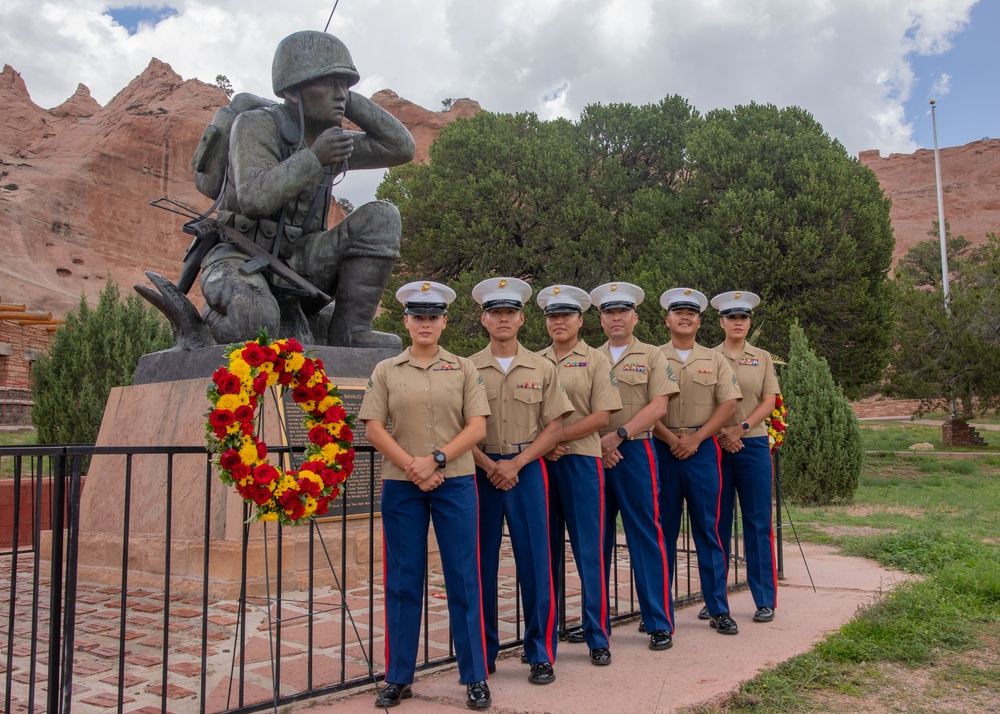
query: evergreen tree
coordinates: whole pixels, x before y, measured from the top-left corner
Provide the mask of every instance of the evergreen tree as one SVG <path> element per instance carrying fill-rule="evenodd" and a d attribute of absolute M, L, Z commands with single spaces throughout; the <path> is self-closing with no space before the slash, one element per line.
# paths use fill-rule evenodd
<path fill-rule="evenodd" d="M 96 440 L 109 394 L 113 387 L 131 385 L 139 358 L 144 354 L 167 348 L 172 342 L 171 328 L 138 295 L 132 294 L 122 302 L 118 285 L 110 280 L 99 296 L 97 306 L 92 308 L 82 295 L 78 310 L 67 315 L 65 324 L 57 329 L 51 350 L 35 362 L 32 374 L 32 420 L 37 430 L 39 443 L 92 443 Z"/>
<path fill-rule="evenodd" d="M 859 484 L 863 455 L 859 423 L 841 389 L 835 385 L 827 361 L 817 356 L 810 348 L 805 333 L 796 323 L 790 329 L 791 348 L 788 363 L 782 372 L 782 393 L 788 412 L 787 436 L 781 449 L 781 473 L 783 493 L 788 500 L 805 505 L 824 505 L 850 502 Z"/>

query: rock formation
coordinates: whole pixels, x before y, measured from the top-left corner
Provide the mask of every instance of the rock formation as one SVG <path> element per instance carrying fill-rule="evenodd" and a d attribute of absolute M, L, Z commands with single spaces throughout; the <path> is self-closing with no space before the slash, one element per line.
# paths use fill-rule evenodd
<path fill-rule="evenodd" d="M 64 103 L 48 111 L 33 103 L 19 73 L 5 65 L 0 77 L 0 189 L 0 248 L 4 255 L 0 275 L 5 300 L 61 316 L 79 303 L 81 292 L 94 299 L 110 276 L 127 292 L 133 284 L 147 282 L 142 271 L 151 270 L 176 280 L 190 237 L 180 231 L 184 219 L 149 206 L 149 202 L 163 196 L 204 212 L 212 203 L 195 190 L 190 159 L 204 129 L 218 108 L 229 101 L 221 88 L 196 80 L 185 81 L 167 65 L 156 59 L 102 109 L 83 85 Z M 427 161 L 429 145 L 444 125 L 460 116 L 470 116 L 481 108 L 471 100 L 458 100 L 449 112 L 431 112 L 386 89 L 372 97 L 410 128 L 417 142 L 417 160 Z M 335 204 L 330 221 L 343 217 Z M 201 304 L 197 286 L 190 297 Z"/>
<path fill-rule="evenodd" d="M 940 149 L 944 212 L 952 236 L 962 235 L 973 243 L 982 243 L 987 233 L 1000 233 L 1000 139 L 986 139 L 961 146 Z M 891 218 L 896 240 L 894 263 L 916 243 L 938 237 L 933 225 L 938 218 L 934 156 L 933 150 L 921 149 L 912 154 L 893 154 L 884 158 L 876 150 L 859 153 L 859 161 L 875 173 L 885 193 L 892 199 Z"/>

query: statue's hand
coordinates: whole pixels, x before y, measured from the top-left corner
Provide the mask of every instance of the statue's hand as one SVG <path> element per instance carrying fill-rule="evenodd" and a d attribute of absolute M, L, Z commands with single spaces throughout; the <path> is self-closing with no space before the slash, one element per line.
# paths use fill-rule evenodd
<path fill-rule="evenodd" d="M 343 131 L 340 127 L 331 127 L 318 136 L 311 148 L 324 167 L 344 162 L 350 157 L 353 151 L 353 138 L 351 133 Z"/>

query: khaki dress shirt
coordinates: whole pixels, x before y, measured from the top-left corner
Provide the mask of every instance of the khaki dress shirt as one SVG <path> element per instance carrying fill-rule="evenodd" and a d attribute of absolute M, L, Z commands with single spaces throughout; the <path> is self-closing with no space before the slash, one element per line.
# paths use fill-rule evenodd
<path fill-rule="evenodd" d="M 607 427 L 599 432 L 603 435 L 614 432 L 629 421 L 655 397 L 672 395 L 678 393 L 677 379 L 669 371 L 662 351 L 657 347 L 641 342 L 633 337 L 617 362 L 612 359 L 609 341 L 597 349 L 613 363 L 613 374 L 617 382 L 623 407 L 620 411 L 613 414 Z"/>
<path fill-rule="evenodd" d="M 482 380 L 470 360 L 455 355 L 442 348 L 426 368 L 415 364 L 408 347 L 399 356 L 379 362 L 368 383 L 359 414 L 360 421 L 376 420 L 390 425 L 392 436 L 403 449 L 413 456 L 424 456 L 452 441 L 465 428 L 468 417 L 489 416 L 490 410 Z M 442 471 L 445 478 L 472 475 L 475 469 L 471 450 L 450 461 Z M 384 458 L 382 469 L 382 479 L 408 480 L 404 471 Z"/>
<path fill-rule="evenodd" d="M 720 404 L 731 399 L 741 399 L 742 395 L 736 377 L 724 356 L 718 352 L 695 343 L 686 362 L 681 360 L 671 342 L 660 347 L 672 374 L 676 376 L 680 389 L 678 397 L 670 401 L 667 414 L 661 422 L 669 428 L 686 428 L 703 426 L 711 417 Z"/>
<path fill-rule="evenodd" d="M 504 374 L 489 346 L 469 358 L 480 374 L 485 385 L 491 414 L 487 421 L 487 435 L 484 444 L 488 450 L 510 445 L 531 443 L 547 424 L 558 418 L 567 416 L 573 412 L 573 406 L 560 384 L 557 371 L 553 363 L 518 344 L 517 351 L 508 371 Z"/>
<path fill-rule="evenodd" d="M 612 373 L 611 365 L 607 357 L 581 340 L 574 347 L 562 360 L 556 360 L 554 348 L 550 346 L 537 353 L 556 364 L 560 381 L 575 410 L 573 414 L 565 418 L 563 427 L 567 427 L 583 418 L 599 411 L 617 412 L 622 409 L 622 401 Z M 584 437 L 568 442 L 569 454 L 601 457 L 600 437 L 596 431 Z"/>
<path fill-rule="evenodd" d="M 770 353 L 746 343 L 742 354 L 735 358 L 729 357 L 723 342 L 714 349 L 721 353 L 726 359 L 736 376 L 743 398 L 738 404 L 736 414 L 727 426 L 733 426 L 743 423 L 747 418 L 761 403 L 765 394 L 780 394 L 780 388 L 772 358 Z M 762 422 L 751 426 L 751 429 L 743 436 L 750 437 L 767 436 L 767 430 Z"/>

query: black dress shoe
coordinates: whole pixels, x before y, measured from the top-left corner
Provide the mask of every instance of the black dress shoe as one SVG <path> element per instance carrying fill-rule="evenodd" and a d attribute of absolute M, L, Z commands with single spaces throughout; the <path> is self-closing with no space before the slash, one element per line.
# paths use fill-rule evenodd
<path fill-rule="evenodd" d="M 571 643 L 580 643 L 585 642 L 585 638 L 584 629 L 582 625 L 566 629 L 566 640 Z"/>
<path fill-rule="evenodd" d="M 698 614 L 698 620 L 710 620 L 711 616 L 707 606 L 703 606 L 700 610 Z"/>
<path fill-rule="evenodd" d="M 487 683 L 484 679 L 483 681 L 472 683 L 467 685 L 467 699 L 466 706 L 471 709 L 485 709 L 490 707 L 491 703 L 491 695 Z"/>
<path fill-rule="evenodd" d="M 520 658 L 521 663 L 523 663 L 527 664 L 528 662 L 528 658 L 526 654 L 526 652 L 522 651 Z"/>
<path fill-rule="evenodd" d="M 542 662 L 531 665 L 531 672 L 528 677 L 528 681 L 534 684 L 548 684 L 554 681 L 556 677 L 552 665 L 546 662 Z"/>
<path fill-rule="evenodd" d="M 603 666 L 610 665 L 611 661 L 611 654 L 609 648 L 596 648 L 590 650 L 590 659 L 592 664 L 599 666 Z"/>
<path fill-rule="evenodd" d="M 672 636 L 667 630 L 658 630 L 650 634 L 649 648 L 653 650 L 665 650 L 672 647 Z"/>
<path fill-rule="evenodd" d="M 721 634 L 726 634 L 733 635 L 738 634 L 738 624 L 733 620 L 727 611 L 718 615 L 712 616 L 710 626 L 715 629 Z"/>
<path fill-rule="evenodd" d="M 638 631 L 641 633 L 645 633 L 646 631 L 645 623 L 641 620 L 638 626 Z"/>
<path fill-rule="evenodd" d="M 773 607 L 759 607 L 756 611 L 753 617 L 753 621 L 758 622 L 772 622 L 775 616 L 775 611 Z"/>
<path fill-rule="evenodd" d="M 389 708 L 398 706 L 403 699 L 407 699 L 412 697 L 412 690 L 410 684 L 401 684 L 386 682 L 383 687 L 382 691 L 376 699 L 375 706 L 381 708 Z"/>

